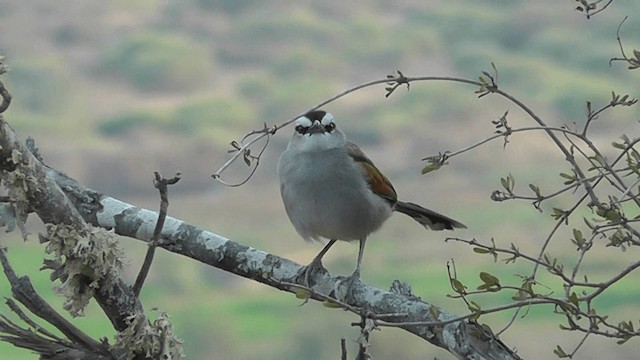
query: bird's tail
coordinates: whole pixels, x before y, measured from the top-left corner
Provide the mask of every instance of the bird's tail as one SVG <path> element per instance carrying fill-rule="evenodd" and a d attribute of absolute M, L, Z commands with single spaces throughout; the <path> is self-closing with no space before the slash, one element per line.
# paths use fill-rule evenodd
<path fill-rule="evenodd" d="M 436 230 L 445 230 L 443 229 L 451 230 L 455 228 L 466 228 L 465 225 L 457 221 L 416 204 L 408 202 L 397 201 L 396 206 L 396 210 L 411 217 L 428 229 Z"/>

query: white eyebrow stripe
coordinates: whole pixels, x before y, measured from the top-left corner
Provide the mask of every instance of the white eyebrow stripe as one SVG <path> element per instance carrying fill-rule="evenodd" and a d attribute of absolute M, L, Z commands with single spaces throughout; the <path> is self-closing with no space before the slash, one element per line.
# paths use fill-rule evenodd
<path fill-rule="evenodd" d="M 297 125 L 300 125 L 304 127 L 310 127 L 312 126 L 312 122 L 309 118 L 305 116 L 301 116 L 295 121 Z"/>
<path fill-rule="evenodd" d="M 321 121 L 321 124 L 326 126 L 326 125 L 332 124 L 334 119 L 333 115 L 327 112 L 326 112 Z"/>

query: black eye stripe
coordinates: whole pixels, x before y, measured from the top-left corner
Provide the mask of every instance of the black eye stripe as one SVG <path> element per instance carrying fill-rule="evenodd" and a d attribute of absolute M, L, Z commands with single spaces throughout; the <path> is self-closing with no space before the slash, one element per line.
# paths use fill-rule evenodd
<path fill-rule="evenodd" d="M 303 135 L 307 134 L 309 130 L 311 127 L 299 124 L 294 129 L 298 134 Z M 326 133 L 331 133 L 336 127 L 335 123 L 331 122 L 331 123 L 322 126 L 324 130 L 323 132 Z"/>

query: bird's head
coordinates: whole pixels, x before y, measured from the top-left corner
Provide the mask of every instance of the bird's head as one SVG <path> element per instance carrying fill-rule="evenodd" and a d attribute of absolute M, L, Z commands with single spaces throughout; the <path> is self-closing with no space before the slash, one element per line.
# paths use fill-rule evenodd
<path fill-rule="evenodd" d="M 315 110 L 309 112 L 295 120 L 295 130 L 293 135 L 289 144 L 289 149 L 294 149 L 300 151 L 319 151 L 342 147 L 345 145 L 346 141 L 345 135 L 338 129 L 334 121 L 334 116 L 324 110 Z"/>

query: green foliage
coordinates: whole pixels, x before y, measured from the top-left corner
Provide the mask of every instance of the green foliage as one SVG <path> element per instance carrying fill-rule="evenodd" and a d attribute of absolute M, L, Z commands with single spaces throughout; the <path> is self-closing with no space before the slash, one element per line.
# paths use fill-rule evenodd
<path fill-rule="evenodd" d="M 218 97 L 214 97 L 193 101 L 179 107 L 175 110 L 168 124 L 170 129 L 189 135 L 213 135 L 222 133 L 231 129 L 235 131 L 240 132 L 255 123 L 254 113 L 251 104 L 236 98 Z M 228 132 L 223 136 L 231 136 Z"/>
<path fill-rule="evenodd" d="M 133 129 L 146 126 L 158 126 L 167 122 L 166 115 L 167 114 L 159 112 L 145 109 L 139 109 L 131 111 L 123 112 L 105 119 L 101 121 L 98 128 L 100 133 L 107 136 L 117 136 L 125 134 Z"/>
<path fill-rule="evenodd" d="M 116 47 L 108 50 L 103 66 L 107 70 L 122 76 L 138 88 L 144 90 L 162 90 L 193 89 L 205 83 L 212 75 L 213 62 L 209 50 L 204 46 L 183 36 L 170 33 L 147 33 L 133 35 L 125 39 Z"/>
<path fill-rule="evenodd" d="M 101 121 L 99 127 L 100 134 L 111 136 L 116 136 L 125 134 L 136 129 L 144 128 L 164 130 L 191 136 L 213 137 L 222 141 L 228 136 L 232 136 L 229 131 L 237 133 L 241 132 L 249 126 L 254 117 L 251 105 L 241 100 L 223 97 L 214 97 L 191 101 L 174 109 L 160 111 L 147 108 L 141 108 L 130 111 L 126 111 Z"/>

